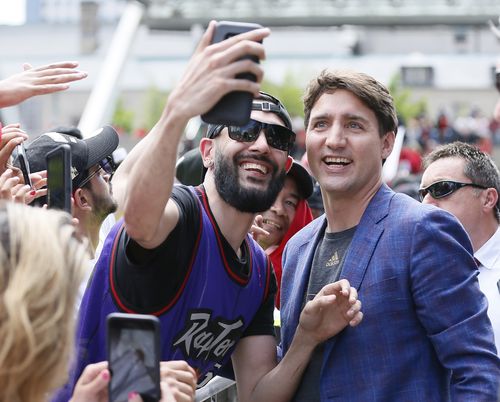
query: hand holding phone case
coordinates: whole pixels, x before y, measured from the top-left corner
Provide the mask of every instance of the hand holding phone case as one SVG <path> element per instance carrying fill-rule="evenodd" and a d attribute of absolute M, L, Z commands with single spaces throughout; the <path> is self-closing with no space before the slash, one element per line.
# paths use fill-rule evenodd
<path fill-rule="evenodd" d="M 223 96 L 215 106 L 201 117 L 206 123 L 242 126 L 248 122 L 250 118 L 253 95 L 245 91 L 234 91 Z M 220 21 L 217 24 L 212 43 L 216 43 L 242 33 L 263 27 L 260 24 L 225 21 Z M 237 74 L 235 78 L 246 79 L 256 82 L 256 78 L 254 74 L 248 73 Z M 253 55 L 244 57 L 250 59 L 259 64 L 259 59 Z"/>
<path fill-rule="evenodd" d="M 159 364 L 160 356 L 160 338 L 159 321 L 155 316 L 145 315 L 115 313 L 108 315 L 107 324 L 107 348 L 109 367 L 111 374 L 111 380 L 109 384 L 109 402 L 127 402 L 129 393 L 133 391 L 138 393 L 142 398 L 144 402 L 151 402 L 160 400 L 161 396 Z"/>

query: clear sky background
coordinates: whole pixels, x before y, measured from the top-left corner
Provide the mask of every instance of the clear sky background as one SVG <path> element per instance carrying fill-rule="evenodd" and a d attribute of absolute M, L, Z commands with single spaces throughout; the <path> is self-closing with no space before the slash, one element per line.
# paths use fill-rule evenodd
<path fill-rule="evenodd" d="M 19 25 L 24 23 L 25 17 L 25 0 L 0 0 L 0 25 Z"/>

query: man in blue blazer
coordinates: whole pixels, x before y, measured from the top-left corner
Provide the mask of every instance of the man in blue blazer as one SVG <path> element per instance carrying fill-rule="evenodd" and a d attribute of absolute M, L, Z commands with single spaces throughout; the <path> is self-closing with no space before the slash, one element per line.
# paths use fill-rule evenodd
<path fill-rule="evenodd" d="M 487 303 L 478 286 L 476 267 L 469 238 L 460 224 L 450 213 L 420 203 L 404 195 L 395 193 L 382 182 L 382 164 L 392 151 L 397 127 L 397 120 L 393 100 L 385 87 L 367 75 L 350 71 L 323 72 L 309 84 L 305 98 L 306 147 L 310 168 L 320 184 L 326 213 L 308 225 L 289 241 L 284 253 L 281 304 L 282 334 L 281 355 L 287 354 L 302 308 L 326 283 L 345 278 L 358 290 L 364 313 L 364 320 L 358 327 L 345 329 L 316 349 L 294 398 L 295 401 L 389 402 L 496 401 L 500 372 L 500 363 L 496 353 L 491 325 L 486 313 Z"/>

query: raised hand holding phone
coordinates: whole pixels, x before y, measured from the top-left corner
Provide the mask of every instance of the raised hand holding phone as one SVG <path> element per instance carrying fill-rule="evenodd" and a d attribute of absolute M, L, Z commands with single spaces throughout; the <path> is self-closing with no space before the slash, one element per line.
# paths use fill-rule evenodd
<path fill-rule="evenodd" d="M 224 95 L 213 108 L 201 116 L 205 122 L 215 124 L 223 124 L 241 126 L 247 123 L 250 117 L 253 94 L 246 91 L 234 91 Z M 212 39 L 212 43 L 217 43 L 242 33 L 261 28 L 263 27 L 258 24 L 227 21 L 221 21 L 217 23 L 214 34 Z M 257 77 L 249 71 L 244 73 L 236 74 L 235 78 L 240 79 L 244 79 L 256 82 Z M 259 63 L 259 58 L 255 56 L 247 55 L 240 60 L 249 59 L 256 63 Z"/>
<path fill-rule="evenodd" d="M 217 21 L 211 21 L 207 29 L 201 38 L 195 51 L 191 58 L 182 78 L 169 96 L 174 102 L 167 103 L 166 117 L 170 117 L 182 127 L 192 117 L 205 114 L 227 93 L 235 91 L 244 91 L 257 95 L 260 89 L 260 84 L 264 72 L 261 65 L 249 60 L 241 60 L 246 56 L 252 55 L 261 60 L 265 60 L 265 49 L 262 42 L 271 33 L 269 28 L 255 29 L 229 38 L 217 43 L 212 42 L 217 25 Z M 236 75 L 249 72 L 256 76 L 256 82 L 244 79 L 236 79 Z"/>

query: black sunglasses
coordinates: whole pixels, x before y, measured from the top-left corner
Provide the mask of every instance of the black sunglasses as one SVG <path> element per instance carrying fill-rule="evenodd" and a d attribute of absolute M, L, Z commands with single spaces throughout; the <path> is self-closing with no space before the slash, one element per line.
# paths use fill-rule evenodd
<path fill-rule="evenodd" d="M 473 183 L 465 183 L 448 180 L 442 180 L 434 183 L 424 188 L 420 188 L 418 191 L 420 201 L 424 201 L 423 200 L 428 193 L 435 199 L 439 199 L 450 195 L 459 189 L 466 186 L 470 186 L 476 188 L 483 189 L 487 189 L 487 187 Z"/>
<path fill-rule="evenodd" d="M 500 92 L 500 70 L 497 70 L 495 73 L 495 85 L 498 92 Z"/>
<path fill-rule="evenodd" d="M 286 127 L 275 124 L 265 123 L 251 119 L 245 126 L 228 126 L 229 137 L 234 140 L 240 142 L 255 142 L 259 136 L 263 129 L 268 145 L 277 149 L 288 152 L 292 149 L 295 139 L 295 133 Z M 212 137 L 213 139 L 218 133 Z"/>
<path fill-rule="evenodd" d="M 116 166 L 113 160 L 112 156 L 109 156 L 99 162 L 99 167 L 79 184 L 78 187 L 82 188 L 85 185 L 102 170 L 107 174 L 110 175 L 110 180 L 109 178 L 110 181 L 116 169 Z"/>

